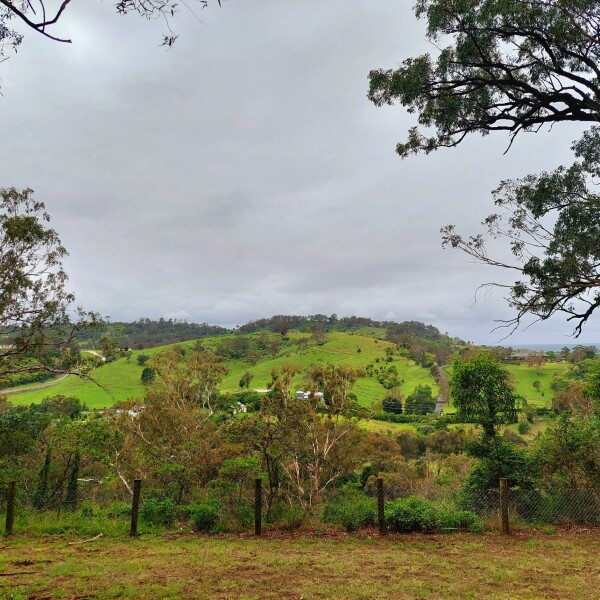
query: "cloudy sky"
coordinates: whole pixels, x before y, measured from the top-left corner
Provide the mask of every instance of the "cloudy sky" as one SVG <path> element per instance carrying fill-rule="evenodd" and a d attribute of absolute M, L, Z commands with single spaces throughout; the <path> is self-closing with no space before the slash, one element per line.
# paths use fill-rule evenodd
<path fill-rule="evenodd" d="M 75 0 L 54 32 L 73 38 L 73 45 L 61 45 L 28 33 L 18 53 L 0 66 L 0 186 L 32 187 L 48 209 L 70 255 L 67 267 L 79 304 L 119 320 L 165 316 L 230 325 L 277 313 L 361 315 L 384 319 L 425 321 L 460 337 L 482 343 L 497 343 L 504 334 L 491 332 L 495 320 L 512 316 L 500 292 L 475 292 L 483 281 L 506 281 L 507 274 L 471 263 L 466 255 L 441 248 L 439 228 L 452 222 L 464 233 L 477 233 L 480 221 L 493 210 L 490 192 L 500 181 L 570 162 L 569 144 L 581 131 L 572 125 L 521 138 L 505 156 L 508 140 L 501 135 L 467 140 L 458 149 L 402 160 L 393 151 L 414 120 L 401 107 L 375 108 L 366 98 L 369 69 L 396 66 L 402 59 L 432 49 L 425 40 L 423 24 L 416 21 L 408 3 L 400 0 L 300 0 L 226 0 L 222 7 L 178 14 L 171 25 L 180 36 L 172 50 L 159 47 L 165 23 L 115 15 L 113 3 Z M 506 343 L 567 342 L 571 327 L 560 318 L 513 335 Z M 583 334 L 583 342 L 600 341 L 598 317 Z"/>

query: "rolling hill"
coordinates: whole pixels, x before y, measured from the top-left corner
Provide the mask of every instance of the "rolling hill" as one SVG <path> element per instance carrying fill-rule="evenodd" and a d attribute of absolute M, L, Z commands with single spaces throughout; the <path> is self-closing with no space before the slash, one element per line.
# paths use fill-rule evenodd
<path fill-rule="evenodd" d="M 406 395 L 410 394 L 417 385 L 429 384 L 437 395 L 437 386 L 429 370 L 421 367 L 411 360 L 395 356 L 391 363 L 384 362 L 386 348 L 393 347 L 391 343 L 369 336 L 353 333 L 332 332 L 327 335 L 322 344 L 299 348 L 294 342 L 302 338 L 310 339 L 310 334 L 290 332 L 287 337 L 290 343 L 282 345 L 281 350 L 274 356 L 264 357 L 253 366 L 245 360 L 229 360 L 228 365 L 230 370 L 221 387 L 222 391 L 238 391 L 240 378 L 244 372 L 249 371 L 254 375 L 251 387 L 257 389 L 265 389 L 270 379 L 271 371 L 286 363 L 295 363 L 305 370 L 315 364 L 346 364 L 356 368 L 364 368 L 370 363 L 378 361 L 388 366 L 393 364 L 397 369 L 402 391 Z M 171 344 L 139 351 L 133 351 L 129 359 L 121 358 L 94 370 L 91 374 L 96 383 L 72 376 L 42 389 L 23 388 L 23 392 L 11 394 L 10 401 L 15 404 L 27 404 L 39 402 L 46 397 L 59 394 L 78 397 L 90 408 L 110 407 L 115 402 L 144 396 L 144 388 L 140 378 L 143 367 L 137 364 L 137 356 L 142 353 L 151 356 L 175 345 Z M 373 402 L 382 400 L 387 390 L 374 378 L 366 376 L 359 379 L 353 389 L 361 405 L 369 408 Z M 206 348 L 215 348 L 224 338 L 233 336 L 203 337 L 201 341 Z M 303 389 L 303 374 L 299 374 L 293 382 L 298 389 Z M 177 344 L 184 348 L 193 347 L 195 340 Z"/>

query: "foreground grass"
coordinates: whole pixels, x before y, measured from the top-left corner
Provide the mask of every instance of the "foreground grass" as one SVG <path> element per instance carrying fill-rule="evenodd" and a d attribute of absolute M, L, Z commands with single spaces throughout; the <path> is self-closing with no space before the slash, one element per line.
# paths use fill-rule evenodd
<path fill-rule="evenodd" d="M 75 539 L 19 537 L 6 541 L 0 549 L 0 598 L 162 598 L 183 599 L 322 598 L 467 599 L 472 598 L 507 599 L 579 599 L 596 597 L 600 586 L 600 568 L 597 558 L 600 548 L 600 532 L 584 532 L 555 535 L 519 536 L 504 538 L 496 535 L 392 536 L 382 539 L 372 536 L 351 537 L 343 535 L 296 538 L 211 537 L 190 535 L 172 536 L 145 536 L 139 539 L 100 539 L 87 543 Z"/>

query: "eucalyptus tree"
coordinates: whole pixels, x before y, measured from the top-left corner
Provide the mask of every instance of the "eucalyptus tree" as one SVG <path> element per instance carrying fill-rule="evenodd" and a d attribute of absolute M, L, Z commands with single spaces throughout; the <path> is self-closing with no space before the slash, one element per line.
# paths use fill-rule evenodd
<path fill-rule="evenodd" d="M 56 231 L 48 226 L 50 218 L 45 209 L 44 204 L 35 200 L 31 189 L 0 188 L 0 378 L 9 378 L 25 372 L 46 371 L 61 373 L 77 373 L 80 366 L 75 344 L 80 334 L 91 326 L 98 325 L 100 321 L 97 315 L 74 308 L 74 295 L 67 290 L 68 277 L 62 265 L 67 253 Z"/>
<path fill-rule="evenodd" d="M 370 72 L 369 98 L 377 105 L 398 103 L 417 116 L 417 125 L 410 129 L 407 138 L 396 146 L 401 157 L 459 145 L 469 134 L 507 133 L 510 146 L 519 134 L 564 122 L 597 123 L 600 115 L 600 1 L 583 0 L 417 0 L 415 15 L 427 22 L 427 36 L 438 51 L 405 59 L 397 69 L 377 69 Z M 483 235 L 464 238 L 451 225 L 442 229 L 444 244 L 463 250 L 484 263 L 516 270 L 521 278 L 508 288 L 508 301 L 516 310 L 516 317 L 507 323 L 517 326 L 523 317 L 531 315 L 544 320 L 556 313 L 566 313 L 577 334 L 600 304 L 599 200 L 591 185 L 598 173 L 600 148 L 599 130 L 594 127 L 572 146 L 579 161 L 570 167 L 502 183 L 493 195 L 504 214 L 491 215 L 484 222 L 490 236 L 508 239 L 516 261 L 511 263 L 488 256 Z"/>
<path fill-rule="evenodd" d="M 521 400 L 515 392 L 510 380 L 510 374 L 504 369 L 488 354 L 483 351 L 464 361 L 459 357 L 453 362 L 453 372 L 450 384 L 453 402 L 457 410 L 457 421 L 462 422 L 475 422 L 481 425 L 485 440 L 492 440 L 496 435 L 500 425 L 516 422 Z"/>
<path fill-rule="evenodd" d="M 66 35 L 61 27 L 66 15 L 77 12 L 77 8 L 85 3 L 74 0 L 0 0 L 0 62 L 6 59 L 8 51 L 16 51 L 24 37 L 23 31 L 32 32 L 54 42 L 63 43 L 72 43 L 72 38 Z M 171 27 L 171 22 L 176 13 L 183 9 L 193 14 L 194 8 L 206 8 L 210 0 L 197 0 L 193 3 L 177 2 L 170 0 L 113 0 L 114 11 L 119 15 L 137 14 L 148 19 L 161 19 L 166 27 L 166 32 L 163 36 L 162 44 L 170 48 L 178 37 Z M 219 6 L 222 0 L 214 0 Z"/>

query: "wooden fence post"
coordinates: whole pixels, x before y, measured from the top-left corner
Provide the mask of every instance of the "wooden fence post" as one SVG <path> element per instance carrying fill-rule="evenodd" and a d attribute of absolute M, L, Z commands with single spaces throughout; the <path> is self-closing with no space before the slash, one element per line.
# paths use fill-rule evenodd
<path fill-rule="evenodd" d="M 384 482 L 382 477 L 377 477 L 377 499 L 378 517 L 378 521 L 379 535 L 382 536 L 385 534 L 385 526 L 384 503 Z"/>
<path fill-rule="evenodd" d="M 262 481 L 260 478 L 256 478 L 255 481 L 255 536 L 261 536 L 262 532 Z"/>
<path fill-rule="evenodd" d="M 509 535 L 510 531 L 509 526 L 509 513 L 508 490 L 508 483 L 506 478 L 500 478 L 500 508 L 502 528 L 502 535 Z"/>
<path fill-rule="evenodd" d="M 6 515 L 5 530 L 5 535 L 10 537 L 13 533 L 14 523 L 15 497 L 16 482 L 11 480 L 8 484 L 7 497 Z"/>
<path fill-rule="evenodd" d="M 137 534 L 139 511 L 141 495 L 141 486 L 142 482 L 141 479 L 134 480 L 134 485 L 132 501 L 131 524 L 130 532 L 130 536 L 136 536 Z"/>

